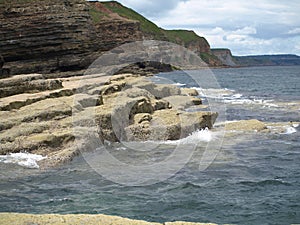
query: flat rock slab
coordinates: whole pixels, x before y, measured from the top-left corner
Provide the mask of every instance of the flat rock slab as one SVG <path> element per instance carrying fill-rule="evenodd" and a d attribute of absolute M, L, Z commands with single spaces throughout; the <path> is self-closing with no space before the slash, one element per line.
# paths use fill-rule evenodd
<path fill-rule="evenodd" d="M 226 124 L 225 127 L 226 130 L 235 131 L 260 131 L 267 130 L 267 126 L 262 122 L 258 120 L 254 119 L 252 120 L 243 120 L 235 122 L 231 122 Z"/>
<path fill-rule="evenodd" d="M 73 225 L 163 225 L 162 223 L 148 222 L 140 220 L 134 220 L 120 217 L 116 216 L 100 215 L 94 215 L 80 214 L 74 215 L 44 214 L 37 215 L 29 214 L 7 213 L 0 213 L 0 224 L 21 225 L 36 224 L 43 225 L 47 224 L 56 225 L 72 224 Z M 203 223 L 179 222 L 168 222 L 164 225 L 206 225 Z M 216 224 L 205 224 L 207 225 L 214 225 Z"/>

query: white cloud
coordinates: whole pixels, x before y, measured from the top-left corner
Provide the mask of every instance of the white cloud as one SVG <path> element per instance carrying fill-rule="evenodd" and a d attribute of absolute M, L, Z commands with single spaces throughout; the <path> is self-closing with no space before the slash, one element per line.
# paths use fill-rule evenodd
<path fill-rule="evenodd" d="M 300 37 L 294 37 L 286 39 L 278 38 L 267 39 L 262 39 L 251 36 L 254 31 L 250 32 L 252 30 L 248 28 L 238 29 L 233 31 L 231 30 L 227 30 L 217 27 L 213 29 L 196 29 L 196 33 L 201 36 L 204 36 L 209 42 L 213 48 L 227 48 L 231 49 L 234 55 L 246 55 L 269 54 L 285 54 L 289 53 L 300 54 Z M 249 32 L 245 32 L 245 30 L 249 30 Z"/>
<path fill-rule="evenodd" d="M 300 36 L 300 28 L 296 28 L 291 30 L 290 30 L 286 33 L 289 34 L 299 34 Z"/>
<path fill-rule="evenodd" d="M 157 18 L 164 15 L 164 13 L 175 8 L 181 2 L 187 0 L 168 0 L 164 1 L 160 0 L 119 0 L 119 2 L 126 6 L 135 10 L 147 17 L 150 18 L 156 17 Z M 111 1 L 109 0 L 102 0 L 105 1 Z"/>
<path fill-rule="evenodd" d="M 175 28 L 181 28 L 194 29 L 198 34 L 207 38 L 212 47 L 226 47 L 232 49 L 233 53 L 238 55 L 249 54 L 265 54 L 288 53 L 300 54 L 300 51 L 296 47 L 298 40 L 293 38 L 300 30 L 294 28 L 300 26 L 300 18 L 297 13 L 300 9 L 300 1 L 292 0 L 287 4 L 281 1 L 271 0 L 254 0 L 250 1 L 230 0 L 225 1 L 217 0 L 192 0 L 185 2 L 180 2 L 177 7 L 170 11 L 162 18 L 155 21 L 159 25 L 170 29 Z"/>
<path fill-rule="evenodd" d="M 233 34 L 242 35 L 256 34 L 257 32 L 256 28 L 248 26 L 245 27 L 241 29 L 239 29 L 237 30 L 232 32 Z"/>

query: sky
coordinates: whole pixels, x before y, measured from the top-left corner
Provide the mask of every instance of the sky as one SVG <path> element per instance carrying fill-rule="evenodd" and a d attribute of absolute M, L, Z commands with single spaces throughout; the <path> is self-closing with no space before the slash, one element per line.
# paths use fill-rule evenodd
<path fill-rule="evenodd" d="M 136 11 L 152 21 L 162 28 L 169 29 L 183 29 L 194 30 L 197 34 L 206 38 L 210 44 L 212 48 L 229 48 L 234 55 L 282 54 L 295 54 L 300 55 L 300 0 L 291 0 L 287 1 L 273 0 L 117 0 L 122 4 Z"/>

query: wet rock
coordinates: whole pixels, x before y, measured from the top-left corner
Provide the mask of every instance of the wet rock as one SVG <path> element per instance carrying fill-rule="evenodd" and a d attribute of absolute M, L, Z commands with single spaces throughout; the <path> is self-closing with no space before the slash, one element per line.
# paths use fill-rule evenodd
<path fill-rule="evenodd" d="M 111 142 L 149 140 L 175 140 L 185 137 L 195 130 L 207 127 L 211 128 L 217 114 L 206 112 L 185 112 L 181 110 L 181 106 L 186 107 L 190 105 L 200 104 L 202 100 L 189 96 L 183 96 L 180 89 L 173 85 L 158 85 L 143 77 L 128 74 L 114 77 L 110 80 L 106 77 L 100 74 L 82 77 L 67 77 L 59 80 L 63 87 L 56 90 L 49 90 L 36 93 L 23 93 L 6 97 L 0 99 L 0 116 L 1 120 L 0 127 L 1 154 L 24 151 L 49 157 L 39 163 L 43 167 L 60 165 L 69 161 L 82 150 L 93 149 L 94 145 L 89 146 L 91 135 L 98 143 L 107 141 Z M 42 81 L 46 83 L 52 80 L 38 74 L 23 76 L 17 76 L 2 80 L 0 87 L 11 86 L 24 82 L 38 83 Z"/>
<path fill-rule="evenodd" d="M 235 122 L 231 122 L 226 124 L 225 127 L 226 130 L 235 131 L 260 131 L 267 130 L 267 126 L 262 122 L 258 120 L 254 119 L 250 120 L 243 120 Z"/>
<path fill-rule="evenodd" d="M 181 88 L 181 94 L 183 95 L 194 96 L 198 96 L 199 94 L 197 90 L 192 88 Z"/>
<path fill-rule="evenodd" d="M 203 112 L 196 112 L 192 113 L 182 112 L 172 109 L 173 110 L 163 110 L 155 111 L 152 116 L 151 120 L 144 124 L 134 124 L 129 126 L 125 128 L 126 132 L 126 136 L 129 141 L 135 141 L 158 140 L 175 140 L 186 137 L 194 131 L 206 128 L 211 128 L 217 117 L 217 113 Z"/>

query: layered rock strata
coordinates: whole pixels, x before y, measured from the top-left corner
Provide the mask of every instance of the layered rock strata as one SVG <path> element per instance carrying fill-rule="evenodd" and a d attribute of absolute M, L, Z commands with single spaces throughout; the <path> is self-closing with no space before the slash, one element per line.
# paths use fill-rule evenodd
<path fill-rule="evenodd" d="M 39 154 L 49 157 L 40 164 L 45 167 L 54 166 L 69 161 L 81 151 L 80 146 L 85 146 L 89 144 L 88 136 L 92 133 L 99 141 L 106 142 L 160 140 L 176 140 L 187 136 L 194 131 L 205 128 L 211 128 L 218 114 L 214 112 L 202 111 L 201 99 L 197 98 L 195 90 L 179 88 L 175 85 L 155 84 L 146 77 L 137 75 L 125 74 L 109 77 L 99 74 L 61 78 L 57 78 L 53 75 L 48 79 L 39 74 L 13 76 L 2 80 L 5 85 L 0 87 L 1 94 L 0 105 L 0 114 L 1 118 L 0 129 L 1 154 L 15 153 L 25 151 L 31 153 Z M 199 109 L 195 112 L 188 112 L 184 109 L 193 106 Z M 17 92 L 9 87 L 20 86 Z M 23 88 L 24 81 L 26 84 Z"/>
<path fill-rule="evenodd" d="M 88 2 L 84 0 L 66 0 L 62 1 L 58 0 L 46 0 L 41 2 L 36 0 L 24 1 L 13 0 L 9 1 L 0 1 L 0 52 L 2 57 L 0 61 L 1 68 L 4 61 L 4 67 L 0 69 L 0 78 L 6 77 L 10 75 L 34 73 L 46 73 L 70 71 L 85 69 L 102 53 L 110 50 L 125 43 L 144 40 L 160 40 L 176 43 L 185 47 L 199 55 L 202 52 L 210 54 L 210 47 L 208 42 L 202 37 L 197 36 L 193 31 L 167 31 L 160 28 L 140 15 L 116 2 L 109 2 L 105 3 L 95 2 Z"/>

